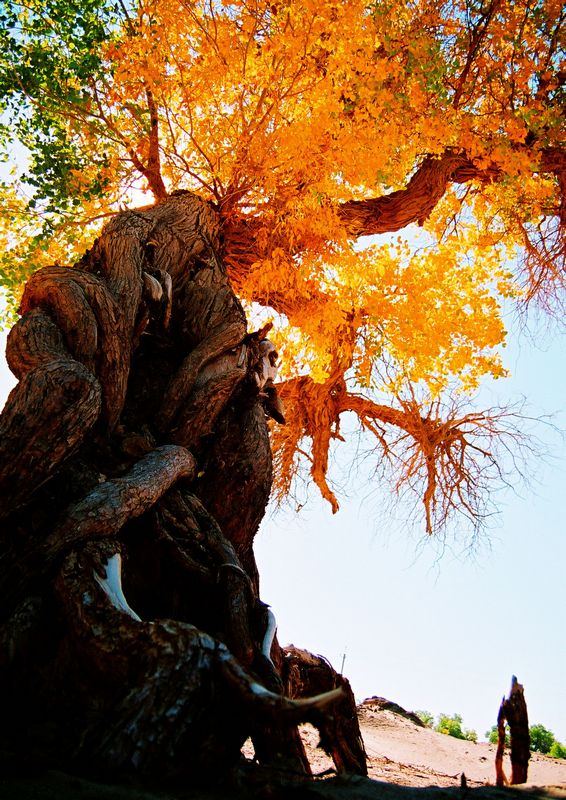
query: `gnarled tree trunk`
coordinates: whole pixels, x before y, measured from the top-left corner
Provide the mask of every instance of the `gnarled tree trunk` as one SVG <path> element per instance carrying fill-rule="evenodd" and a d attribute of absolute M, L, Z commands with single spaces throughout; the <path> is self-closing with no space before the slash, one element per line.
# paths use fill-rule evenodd
<path fill-rule="evenodd" d="M 305 718 L 318 725 L 339 770 L 366 771 L 352 692 L 328 665 L 323 680 L 306 679 L 315 664 L 309 654 L 294 650 L 292 673 L 277 644 L 272 614 L 261 601 L 252 544 L 272 488 L 267 416 L 284 421 L 273 380 L 273 357 L 265 342 L 265 331 L 248 333 L 244 313 L 224 270 L 222 234 L 216 210 L 193 194 L 180 192 L 150 208 L 118 214 L 75 268 L 51 267 L 34 274 L 24 291 L 20 320 L 8 336 L 7 361 L 19 380 L 0 418 L 0 481 L 2 525 L 0 540 L 0 699 L 3 709 L 2 744 L 9 748 L 37 752 L 54 764 L 97 772 L 132 771 L 140 775 L 189 776 L 208 770 L 222 776 L 238 761 L 242 743 L 251 734 L 259 761 L 304 773 L 310 771 L 296 727 Z"/>

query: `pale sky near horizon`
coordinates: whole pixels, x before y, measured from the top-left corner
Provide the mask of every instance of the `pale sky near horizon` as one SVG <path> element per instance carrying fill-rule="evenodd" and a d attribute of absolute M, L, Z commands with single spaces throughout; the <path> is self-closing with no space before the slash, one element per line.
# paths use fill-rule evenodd
<path fill-rule="evenodd" d="M 334 516 L 313 490 L 310 502 L 297 516 L 291 508 L 268 515 L 256 540 L 263 599 L 271 605 L 279 624 L 279 640 L 325 655 L 339 671 L 342 664 L 359 700 L 372 695 L 383 696 L 409 709 L 462 714 L 464 727 L 475 729 L 481 739 L 495 721 L 502 696 L 508 692 L 513 673 L 524 686 L 531 724 L 542 723 L 566 744 L 566 578 L 566 465 L 563 442 L 549 426 L 539 426 L 538 435 L 547 442 L 549 460 L 533 460 L 528 467 L 533 486 L 500 497 L 501 518 L 491 526 L 487 540 L 472 556 L 461 552 L 463 545 L 449 538 L 445 548 L 403 525 L 401 508 L 396 521 L 382 509 L 384 497 L 362 472 L 350 478 L 349 497 Z M 484 391 L 488 404 L 497 388 L 497 400 L 527 396 L 535 415 L 558 412 L 554 422 L 566 429 L 566 382 L 563 375 L 566 336 L 553 333 L 542 337 L 538 348 L 525 336 L 509 346 L 505 361 L 514 376 Z M 15 380 L 4 363 L 5 333 L 0 335 L 0 408 Z"/>

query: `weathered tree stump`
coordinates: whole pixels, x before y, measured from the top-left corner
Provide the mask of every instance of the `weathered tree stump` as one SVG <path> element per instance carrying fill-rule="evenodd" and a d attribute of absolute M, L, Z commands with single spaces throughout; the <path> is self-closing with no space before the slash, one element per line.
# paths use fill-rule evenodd
<path fill-rule="evenodd" d="M 523 686 L 517 682 L 517 678 L 513 675 L 511 688 L 508 698 L 503 698 L 498 714 L 498 744 L 495 761 L 496 771 L 496 786 L 503 786 L 509 782 L 513 785 L 526 783 L 530 756 L 530 741 L 528 715 Z M 506 778 L 503 767 L 503 758 L 505 746 L 505 721 L 509 724 L 512 773 L 510 781 Z"/>

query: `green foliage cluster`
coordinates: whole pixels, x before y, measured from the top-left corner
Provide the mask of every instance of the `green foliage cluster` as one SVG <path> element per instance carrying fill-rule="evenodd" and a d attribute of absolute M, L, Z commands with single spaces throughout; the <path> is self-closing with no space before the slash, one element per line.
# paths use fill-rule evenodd
<path fill-rule="evenodd" d="M 556 740 L 552 744 L 550 749 L 548 755 L 554 758 L 558 758 L 565 759 L 566 757 L 566 747 L 562 744 Z"/>
<path fill-rule="evenodd" d="M 24 3 L 0 0 L 0 162 L 20 164 L 19 174 L 4 169 L 0 175 L 0 200 L 5 228 L 0 233 L 0 283 L 5 290 L 8 307 L 5 320 L 11 321 L 19 289 L 32 272 L 44 265 L 44 258 L 56 233 L 64 229 L 65 254 L 63 264 L 74 252 L 74 244 L 84 232 L 72 224 L 76 210 L 84 203 L 105 196 L 108 187 L 107 168 L 108 158 L 103 148 L 87 148 L 67 120 L 75 118 L 78 128 L 86 117 L 94 132 L 105 125 L 92 101 L 93 86 L 111 78 L 110 64 L 102 57 L 103 45 L 117 35 L 122 7 L 108 0 L 28 0 Z M 10 236 L 10 229 L 27 232 L 24 237 Z"/>
<path fill-rule="evenodd" d="M 460 739 L 477 742 L 477 734 L 474 730 L 462 728 L 463 718 L 458 714 L 449 715 L 445 714 L 440 714 L 433 730 Z"/>
<path fill-rule="evenodd" d="M 33 208 L 39 200 L 43 201 L 43 213 L 60 211 L 78 204 L 69 176 L 97 158 L 104 166 L 104 155 L 80 152 L 62 121 L 73 107 L 86 106 L 90 101 L 88 88 L 97 77 L 103 76 L 108 67 L 100 57 L 100 44 L 109 40 L 117 23 L 117 14 L 114 6 L 104 0 L 29 0 L 25 5 L 5 0 L 0 0 L 0 108 L 2 123 L 0 127 L 0 151 L 4 157 L 16 138 L 29 154 L 29 169 L 23 180 L 36 190 L 30 202 Z M 104 187 L 96 177 L 85 193 L 95 195 L 102 193 Z"/>
<path fill-rule="evenodd" d="M 531 751 L 547 754 L 550 750 L 555 740 L 554 734 L 549 730 L 539 723 L 529 728 L 531 746 Z"/>
<path fill-rule="evenodd" d="M 437 732 L 452 736 L 459 739 L 475 742 L 477 742 L 477 735 L 476 731 L 462 728 L 463 718 L 458 714 L 449 715 L 447 714 L 440 714 L 435 724 L 434 716 L 429 712 L 425 710 L 420 710 L 415 712 L 416 714 L 427 727 L 431 728 Z"/>
<path fill-rule="evenodd" d="M 494 744 L 494 745 L 498 743 L 498 725 L 494 725 L 484 734 L 489 743 Z M 510 747 L 510 737 L 509 728 L 507 724 L 505 727 L 505 745 Z"/>
<path fill-rule="evenodd" d="M 544 726 L 540 724 L 535 724 L 529 728 L 530 740 L 530 748 L 532 752 L 537 752 L 548 755 L 554 758 L 566 758 L 566 747 L 554 738 L 554 734 Z M 498 730 L 495 724 L 485 735 L 489 742 L 496 745 L 498 741 Z M 509 730 L 507 725 L 506 730 L 505 744 L 508 746 L 510 743 Z"/>
<path fill-rule="evenodd" d="M 440 714 L 435 722 L 434 716 L 426 710 L 420 710 L 415 712 L 425 726 L 441 733 L 460 739 L 477 742 L 477 733 L 473 730 L 462 728 L 462 716 L 458 714 L 449 715 L 445 714 Z M 566 758 L 566 746 L 556 740 L 553 733 L 541 724 L 536 724 L 529 727 L 531 751 L 549 755 L 554 758 Z M 485 734 L 486 739 L 492 744 L 498 744 L 498 728 L 495 724 Z M 505 745 L 510 746 L 509 726 L 506 725 Z"/>
<path fill-rule="evenodd" d="M 419 710 L 415 712 L 415 713 L 427 728 L 432 728 L 434 723 L 434 716 L 429 712 L 425 710 Z"/>

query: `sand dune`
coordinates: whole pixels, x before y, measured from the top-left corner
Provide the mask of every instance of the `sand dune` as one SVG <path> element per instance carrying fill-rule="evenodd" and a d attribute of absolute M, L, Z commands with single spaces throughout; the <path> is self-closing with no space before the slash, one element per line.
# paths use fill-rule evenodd
<path fill-rule="evenodd" d="M 461 740 L 420 727 L 413 722 L 397 713 L 380 708 L 379 704 L 366 701 L 359 708 L 360 725 L 368 757 L 369 777 L 379 780 L 407 786 L 460 786 L 462 772 L 466 777 L 467 785 L 471 787 L 495 783 L 495 746 L 485 743 L 475 743 Z M 529 785 L 557 785 L 566 786 L 566 759 L 553 759 L 533 752 L 529 768 Z M 314 729 L 306 725 L 302 730 L 314 773 L 320 773 L 332 767 L 331 761 L 316 747 L 318 736 Z M 506 772 L 510 774 L 510 763 L 506 763 Z"/>

